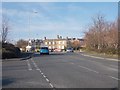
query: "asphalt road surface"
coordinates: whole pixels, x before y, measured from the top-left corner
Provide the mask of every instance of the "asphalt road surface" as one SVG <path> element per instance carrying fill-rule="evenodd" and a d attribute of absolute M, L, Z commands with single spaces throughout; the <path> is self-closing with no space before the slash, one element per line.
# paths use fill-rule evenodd
<path fill-rule="evenodd" d="M 39 53 L 35 53 L 32 58 L 22 59 L 24 60 L 16 59 L 3 61 L 2 64 L 3 76 L 2 77 L 2 87 L 5 88 L 118 88 L 118 80 L 119 82 L 118 75 L 118 62 L 113 60 L 98 59 L 96 58 L 83 56 L 81 53 L 52 53 L 49 55 L 40 55 Z"/>

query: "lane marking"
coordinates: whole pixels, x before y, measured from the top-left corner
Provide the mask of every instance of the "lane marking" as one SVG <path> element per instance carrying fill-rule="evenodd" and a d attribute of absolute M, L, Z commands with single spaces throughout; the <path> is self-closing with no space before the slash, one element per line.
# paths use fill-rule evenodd
<path fill-rule="evenodd" d="M 100 73 L 96 71 L 83 66 L 78 65 L 78 67 L 80 67 L 88 70 L 96 73 Z"/>
<path fill-rule="evenodd" d="M 35 69 L 39 71 L 40 71 L 39 67 L 38 69 Z"/>
<path fill-rule="evenodd" d="M 49 82 L 49 81 L 46 77 L 46 81 Z"/>
<path fill-rule="evenodd" d="M 75 64 L 73 63 L 71 62 L 71 64 Z"/>
<path fill-rule="evenodd" d="M 30 64 L 29 60 L 27 60 L 28 70 L 32 70 L 32 68 Z"/>
<path fill-rule="evenodd" d="M 112 78 L 116 80 L 120 80 L 120 79 L 115 77 L 104 74 L 103 74 L 99 72 L 88 68 L 83 66 L 78 65 L 78 67 L 80 67 L 88 70 L 94 72 L 98 74 L 104 75 L 108 77 Z M 110 68 L 108 69 L 111 69 L 115 71 L 119 72 L 117 69 L 113 68 L 108 67 Z M 73 63 L 69 62 L 71 63 L 69 64 L 75 64 Z M 83 53 L 82 55 L 84 56 Z M 92 61 L 95 62 L 97 61 Z M 112 66 L 111 64 L 110 66 Z M 86 55 L 85 54 L 85 56 L 86 56 Z M 76 58 L 76 57 L 75 56 L 75 58 Z M 99 58 L 99 57 L 98 56 L 98 58 Z M 78 58 L 77 57 L 77 59 L 78 59 Z"/>
<path fill-rule="evenodd" d="M 93 56 L 90 55 L 80 54 L 84 56 L 91 57 L 101 59 L 107 59 L 105 60 L 115 61 L 119 62 L 120 60 L 118 59 L 105 58 Z"/>
<path fill-rule="evenodd" d="M 120 79 L 117 78 L 112 76 L 108 76 L 116 80 L 120 80 Z"/>
<path fill-rule="evenodd" d="M 36 69 L 36 70 L 40 70 L 37 65 L 31 57 L 31 60 L 33 64 Z"/>
<path fill-rule="evenodd" d="M 33 64 L 37 71 L 38 70 L 40 73 L 45 79 L 49 84 L 51 88 L 55 88 L 51 83 L 49 79 L 48 80 L 47 76 L 44 75 L 44 74 L 37 65 L 31 57 L 31 60 Z"/>
<path fill-rule="evenodd" d="M 47 78 L 45 77 L 47 76 L 43 75 L 44 78 Z"/>
<path fill-rule="evenodd" d="M 53 88 L 54 88 L 52 84 L 50 82 L 49 85 Z"/>

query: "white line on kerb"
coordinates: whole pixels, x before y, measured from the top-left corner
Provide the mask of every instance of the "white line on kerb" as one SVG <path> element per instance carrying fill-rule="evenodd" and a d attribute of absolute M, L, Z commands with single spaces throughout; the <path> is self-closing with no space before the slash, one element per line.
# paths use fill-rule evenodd
<path fill-rule="evenodd" d="M 27 60 L 28 70 L 32 70 L 31 65 L 30 66 L 29 60 Z"/>
<path fill-rule="evenodd" d="M 83 68 L 96 73 L 100 73 L 96 71 L 83 66 L 78 65 L 80 66 L 79 67 Z"/>

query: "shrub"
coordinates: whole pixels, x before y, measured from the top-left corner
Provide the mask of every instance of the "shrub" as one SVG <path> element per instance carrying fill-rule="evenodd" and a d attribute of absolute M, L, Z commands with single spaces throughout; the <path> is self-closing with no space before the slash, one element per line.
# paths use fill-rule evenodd
<path fill-rule="evenodd" d="M 2 57 L 3 59 L 8 58 L 16 58 L 21 56 L 21 53 L 19 48 L 14 46 L 13 44 L 6 43 L 2 43 Z"/>

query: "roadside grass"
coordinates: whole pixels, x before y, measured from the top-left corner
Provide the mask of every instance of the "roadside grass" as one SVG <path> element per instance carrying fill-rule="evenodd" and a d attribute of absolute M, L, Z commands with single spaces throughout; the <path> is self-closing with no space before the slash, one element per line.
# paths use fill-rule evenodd
<path fill-rule="evenodd" d="M 118 54 L 112 54 L 100 53 L 93 51 L 84 50 L 83 52 L 88 55 L 99 57 L 106 58 L 118 59 Z"/>

